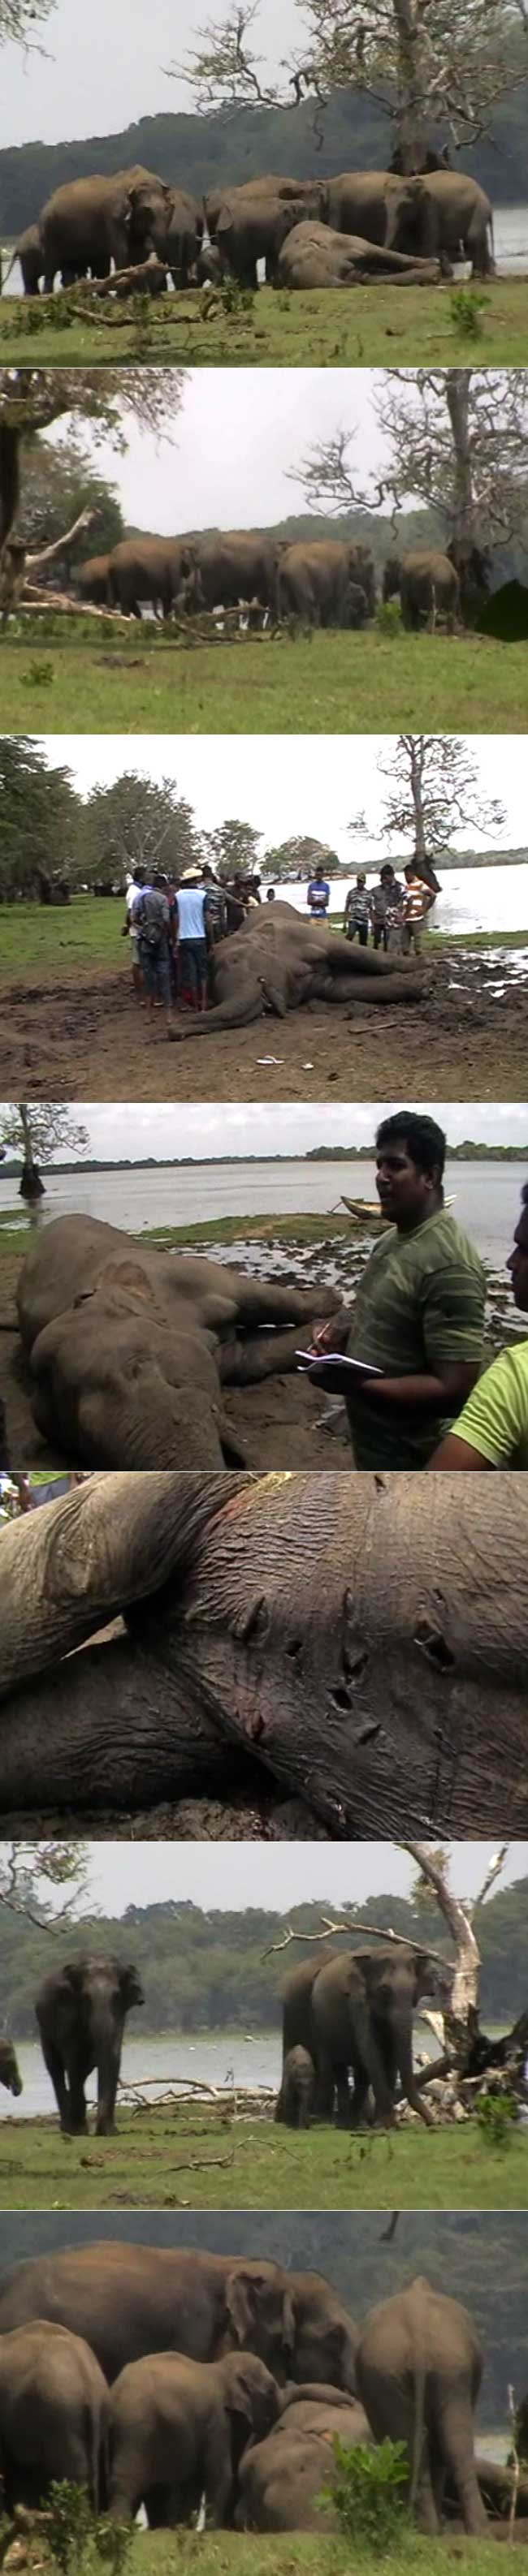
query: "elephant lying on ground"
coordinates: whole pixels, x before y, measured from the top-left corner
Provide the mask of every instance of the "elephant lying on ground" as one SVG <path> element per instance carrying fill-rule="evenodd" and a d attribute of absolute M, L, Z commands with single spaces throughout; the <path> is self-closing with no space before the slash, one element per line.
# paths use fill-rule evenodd
<path fill-rule="evenodd" d="M 96 1218 L 70 1216 L 53 1221 L 34 1240 L 21 1272 L 17 1297 L 21 1337 L 31 1367 L 33 1412 L 40 1433 L 63 1448 L 67 1463 L 133 1467 L 212 1466 L 241 1457 L 222 1410 L 221 1387 L 224 1382 L 253 1383 L 295 1364 L 299 1328 L 324 1309 L 332 1313 L 339 1301 L 334 1292 L 305 1291 L 259 1282 L 199 1256 L 175 1255 L 139 1243 Z"/>
<path fill-rule="evenodd" d="M 524 1576 L 528 1535 L 527 1479 L 513 1471 L 505 1478 L 430 1477 L 426 1494 L 415 1474 L 383 1476 L 328 1474 L 94 1476 L 57 1503 L 5 1527 L 0 1543 L 0 1801 L 4 1813 L 68 1806 L 130 1809 L 188 1795 L 225 1796 L 243 1754 L 308 1807 L 335 1838 L 410 1835 L 528 1835 L 525 1749 L 528 1675 L 528 1609 Z M 72 1654 L 121 1612 L 129 1632 Z"/>
<path fill-rule="evenodd" d="M 313 2060 L 307 2049 L 301 2045 L 295 2045 L 284 2056 L 281 2085 L 275 2108 L 275 2121 L 296 2129 L 308 2128 L 315 2095 L 315 2068 Z"/>
<path fill-rule="evenodd" d="M 18 2503 L 34 2509 L 46 2504 L 51 2481 L 67 2480 L 86 2491 L 94 2511 L 98 2513 L 104 2500 L 104 2482 L 109 2404 L 106 2380 L 90 2346 L 76 2331 L 66 2331 L 60 2322 L 43 2320 L 23 2323 L 0 2336 L 0 2469 L 3 2491 L 2 2511 L 12 2512 Z"/>
<path fill-rule="evenodd" d="M 277 2383 L 264 2362 L 251 2352 L 226 2354 L 223 2359 L 208 2364 L 169 2352 L 156 2353 L 128 2365 L 114 2384 L 110 2406 L 109 2457 L 109 2511 L 118 2522 L 133 2518 L 143 2504 L 150 2528 L 188 2523 L 205 2496 L 208 2525 L 222 2529 L 231 2522 L 239 2459 L 249 2441 L 262 2442 L 280 2411 Z"/>
<path fill-rule="evenodd" d="M 408 2289 L 383 2303 L 370 2314 L 359 2343 L 357 2365 L 358 2390 L 376 2440 L 405 2441 L 409 2455 L 410 2498 L 422 2528 L 432 2535 L 439 2532 L 446 2477 L 454 2486 L 465 2531 L 475 2537 L 487 2531 L 487 2519 L 479 2488 L 474 2453 L 474 2413 L 481 2383 L 483 2356 L 470 2317 L 458 2301 L 445 2297 L 419 2277 Z"/>
<path fill-rule="evenodd" d="M 434 624 L 439 613 L 448 619 L 451 630 L 460 610 L 460 583 L 457 571 L 447 554 L 435 549 L 416 549 L 401 556 L 394 554 L 386 561 L 383 579 L 383 597 L 385 602 L 399 593 L 403 623 L 408 629 L 417 630 L 427 622 Z"/>
<path fill-rule="evenodd" d="M 354 285 L 378 276 L 402 284 L 428 284 L 437 282 L 439 274 L 438 263 L 407 256 L 382 245 L 371 243 L 360 235 L 335 231 L 323 223 L 303 219 L 289 234 L 282 246 L 276 264 L 276 284 L 301 290 Z"/>
<path fill-rule="evenodd" d="M 96 2135 L 112 2134 L 125 2019 L 129 2010 L 144 2003 L 143 1991 L 135 1969 L 110 1956 L 82 1954 L 47 1973 L 37 1994 L 35 2009 L 44 2061 L 54 2088 L 62 2132 L 66 2135 L 87 2134 L 87 2124 L 84 2085 L 90 2074 L 97 2069 L 98 2100 L 96 2122 Z"/>
<path fill-rule="evenodd" d="M 50 2313 L 57 2322 L 86 2337 L 109 2383 L 113 2383 L 128 2364 L 152 2353 L 184 2353 L 196 2362 L 216 2362 L 229 2353 L 255 2352 L 279 2382 L 324 2380 L 355 2394 L 355 2359 L 358 2331 L 338 2295 L 324 2277 L 314 2272 L 288 2271 L 274 2262 L 193 2249 L 106 2240 L 17 2262 L 0 2280 L 0 2355 L 5 2330 Z"/>
<path fill-rule="evenodd" d="M 121 540 L 111 551 L 108 562 L 107 597 L 110 605 L 121 608 L 124 613 L 141 618 L 141 601 L 149 601 L 156 611 L 161 608 L 164 618 L 168 617 L 175 606 L 178 595 L 193 569 L 194 549 L 185 539 L 174 539 L 151 535 L 142 535 Z"/>
<path fill-rule="evenodd" d="M 320 2504 L 322 2489 L 331 2486 L 334 2467 L 332 2444 L 337 2437 L 346 2447 L 372 2447 L 372 2435 L 363 2407 L 331 2387 L 312 2385 L 288 2392 L 279 2418 L 269 2438 L 247 2449 L 240 2464 L 235 2525 L 239 2530 L 268 2531 L 304 2530 L 324 2533 L 338 2528 L 331 2503 Z"/>
<path fill-rule="evenodd" d="M 23 2085 L 13 2044 L 7 2037 L 0 2037 L 0 2084 L 12 2093 L 15 2098 L 21 2096 Z"/>
<path fill-rule="evenodd" d="M 192 1036 L 206 1037 L 219 1028 L 246 1025 L 270 1012 L 284 1019 L 287 1011 L 315 1001 L 361 1003 L 417 1000 L 423 991 L 423 975 L 402 970 L 402 963 L 366 948 L 355 951 L 345 937 L 332 930 L 329 923 L 303 920 L 292 905 L 277 899 L 272 906 L 260 906 L 249 912 L 242 928 L 217 946 L 211 961 L 213 1005 L 203 1013 L 189 1013 L 169 1027 L 168 1036 L 177 1043 Z"/>
<path fill-rule="evenodd" d="M 349 627 L 365 623 L 367 616 L 374 614 L 376 599 L 376 581 L 373 557 L 366 546 L 331 539 L 309 542 L 304 539 L 281 548 L 278 565 L 278 611 L 282 618 L 299 617 L 311 625 Z"/>

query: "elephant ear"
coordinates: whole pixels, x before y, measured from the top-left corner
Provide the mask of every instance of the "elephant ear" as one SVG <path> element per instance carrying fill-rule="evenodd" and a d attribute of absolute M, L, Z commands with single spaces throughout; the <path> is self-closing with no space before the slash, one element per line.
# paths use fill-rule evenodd
<path fill-rule="evenodd" d="M 136 2006 L 143 2006 L 145 1998 L 138 1974 L 133 1964 L 119 1967 L 119 1983 L 122 2000 L 126 2010 Z"/>
<path fill-rule="evenodd" d="M 294 2348 L 295 2328 L 293 2297 L 288 2291 L 281 2295 L 269 2277 L 267 2267 L 260 2270 L 256 2264 L 238 2267 L 230 2276 L 226 2288 L 226 2314 L 229 2328 L 235 2344 L 239 2349 L 258 2349 L 258 2345 L 252 2345 L 252 2337 L 258 2327 L 260 2316 L 261 2336 L 270 2341 L 280 2342 L 284 2363 L 289 2362 Z"/>

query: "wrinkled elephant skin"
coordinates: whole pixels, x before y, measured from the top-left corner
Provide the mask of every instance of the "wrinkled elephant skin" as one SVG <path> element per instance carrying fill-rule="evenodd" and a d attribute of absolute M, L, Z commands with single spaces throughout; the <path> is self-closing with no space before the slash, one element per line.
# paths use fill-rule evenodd
<path fill-rule="evenodd" d="M 284 1018 L 287 1012 L 317 999 L 341 1002 L 345 995 L 350 1002 L 415 1001 L 423 992 L 423 975 L 403 972 L 401 963 L 370 949 L 353 950 L 349 942 L 324 922 L 302 920 L 292 906 L 278 899 L 272 906 L 260 906 L 249 913 L 241 929 L 217 946 L 213 958 L 214 1000 L 207 1012 L 186 1015 L 169 1029 L 171 1039 L 180 1042 L 194 1036 L 206 1038 L 219 1028 L 247 1025 L 269 1012 Z"/>

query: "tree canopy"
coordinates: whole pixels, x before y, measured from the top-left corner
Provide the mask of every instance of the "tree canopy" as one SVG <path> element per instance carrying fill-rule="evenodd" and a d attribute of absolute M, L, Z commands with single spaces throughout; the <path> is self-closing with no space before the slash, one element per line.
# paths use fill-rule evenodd
<path fill-rule="evenodd" d="M 334 90 L 351 84 L 385 106 L 391 119 L 400 168 L 408 172 L 420 167 L 437 132 L 456 152 L 488 131 L 498 103 L 527 75 L 525 44 L 528 27 L 525 0 L 475 0 L 436 0 L 432 10 L 428 0 L 303 0 L 299 12 L 299 42 L 290 57 L 282 61 L 279 78 L 267 76 L 258 48 L 259 0 L 234 0 L 223 20 L 210 19 L 196 29 L 194 47 L 170 69 L 189 86 L 197 112 L 205 116 L 243 106 L 255 112 L 281 104 L 292 111 L 306 98 L 314 101 L 313 126 L 315 148 L 321 148 L 324 135 L 324 112 Z"/>

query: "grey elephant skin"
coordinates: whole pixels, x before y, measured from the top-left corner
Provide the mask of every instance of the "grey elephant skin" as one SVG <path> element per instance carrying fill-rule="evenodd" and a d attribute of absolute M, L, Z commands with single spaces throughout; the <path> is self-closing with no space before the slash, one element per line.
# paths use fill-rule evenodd
<path fill-rule="evenodd" d="M 366 546 L 331 539 L 310 541 L 304 540 L 280 548 L 278 567 L 278 607 L 281 618 L 300 617 L 309 625 L 346 627 L 362 625 L 374 613 L 376 602 L 376 583 L 373 557 Z"/>
<path fill-rule="evenodd" d="M 108 2390 L 104 2375 L 86 2339 L 56 2321 L 42 2320 L 26 2322 L 0 2335 L 0 2468 L 3 2490 L 3 2509 L 11 2513 L 18 2504 L 37 2509 L 47 2501 L 51 2482 L 66 2480 L 85 2490 L 96 2514 L 105 2500 L 107 2437 L 109 2411 Z"/>
<path fill-rule="evenodd" d="M 385 245 L 369 241 L 356 232 L 347 233 L 332 229 L 328 224 L 303 218 L 290 232 L 283 244 L 276 262 L 275 284 L 298 290 L 344 287 L 351 287 L 377 276 L 396 283 L 425 284 L 436 283 L 439 275 L 438 262 L 404 254 Z"/>
<path fill-rule="evenodd" d="M 28 297 L 38 294 L 41 281 L 44 275 L 44 259 L 39 225 L 35 223 L 26 228 L 19 237 L 5 273 L 4 285 L 6 285 L 13 268 L 18 260 L 22 275 L 24 295 Z"/>
<path fill-rule="evenodd" d="M 474 2414 L 482 2377 L 483 2355 L 469 2315 L 457 2301 L 443 2296 L 420 2277 L 410 2287 L 373 2310 L 360 2337 L 357 2360 L 358 2390 L 376 2440 L 404 2441 L 408 2451 L 410 2495 L 420 2525 L 432 2535 L 438 2534 L 447 2477 L 454 2488 L 465 2531 L 475 2537 L 487 2530 L 487 2519 L 479 2488 L 474 2453 Z"/>
<path fill-rule="evenodd" d="M 298 2129 L 309 2127 L 315 2096 L 316 2078 L 313 2060 L 307 2049 L 301 2045 L 296 2045 L 288 2051 L 284 2059 L 281 2084 L 274 2115 L 276 2122 Z"/>
<path fill-rule="evenodd" d="M 215 1466 L 240 1455 L 223 1414 L 220 1383 L 258 1380 L 294 1362 L 298 1328 L 339 1301 L 329 1292 L 299 1291 L 256 1281 L 199 1257 L 174 1256 L 141 1245 L 97 1219 L 68 1217 L 53 1222 L 35 1241 L 23 1269 L 17 1294 L 20 1328 L 33 1382 L 32 1406 L 39 1431 L 61 1443 L 67 1461 L 111 1467 Z"/>
<path fill-rule="evenodd" d="M 134 1967 L 112 1956 L 81 1954 L 46 1975 L 36 1998 L 35 2011 L 44 2060 L 54 2088 L 62 2131 L 65 2135 L 85 2134 L 87 2126 L 84 2086 L 90 2074 L 96 2069 L 98 2089 L 96 2135 L 112 2135 L 126 2013 L 144 2003 L 143 1990 Z"/>
<path fill-rule="evenodd" d="M 109 2511 L 118 2522 L 134 2517 L 142 2504 L 150 2526 L 187 2523 L 204 2495 L 208 2524 L 220 2529 L 230 2522 L 235 2499 L 238 2462 L 248 2441 L 262 2441 L 276 2419 L 280 2404 L 277 2383 L 265 2363 L 253 2353 L 230 2353 L 217 2362 L 205 2363 L 169 2352 L 157 2353 L 128 2365 L 113 2385 L 110 2408 L 109 2459 Z"/>
<path fill-rule="evenodd" d="M 403 624 L 413 631 L 435 619 L 438 613 L 444 616 L 452 628 L 460 613 L 460 583 L 458 573 L 449 556 L 440 550 L 416 549 L 401 556 L 394 554 L 387 559 L 383 579 L 384 602 L 399 594 Z"/>
<path fill-rule="evenodd" d="M 275 615 L 277 608 L 277 570 L 279 549 L 273 538 L 268 537 L 265 530 L 245 531 L 221 531 L 212 537 L 196 541 L 191 577 L 187 585 L 187 607 L 196 610 L 235 607 L 242 603 L 258 601 L 260 608 Z"/>
<path fill-rule="evenodd" d="M 73 567 L 72 582 L 75 592 L 79 594 L 82 602 L 89 601 L 99 606 L 109 604 L 109 589 L 108 582 L 110 557 L 108 553 L 100 556 L 95 555 L 87 561 Z"/>
<path fill-rule="evenodd" d="M 225 1798 L 242 1757 L 308 1806 L 334 1838 L 422 1835 L 423 1819 L 437 1836 L 528 1834 L 525 1752 L 528 1650 L 526 1477 L 428 1477 L 427 1496 L 420 1476 L 328 1473 L 249 1475 L 195 1473 L 97 1474 L 58 1502 L 4 1528 L 0 1550 L 0 1802 L 5 1814 L 59 1807 L 131 1809 L 197 1793 Z M 121 1613 L 127 1628 L 78 1655 L 71 1652 Z"/>
<path fill-rule="evenodd" d="M 112 550 L 108 559 L 106 596 L 109 604 L 139 619 L 141 615 L 141 602 L 148 602 L 167 619 L 174 610 L 180 591 L 193 570 L 194 549 L 185 539 L 169 538 L 146 534 L 121 540 Z"/>
<path fill-rule="evenodd" d="M 137 165 L 108 177 L 99 174 L 67 182 L 57 189 L 41 211 L 39 226 L 43 250 L 45 291 L 52 293 L 57 273 L 65 286 L 88 273 L 99 277 L 110 274 L 112 259 L 118 271 L 156 251 L 159 255 L 166 242 L 173 210 L 172 191 L 158 176 Z"/>
<path fill-rule="evenodd" d="M 397 1945 L 378 1943 L 351 1951 L 319 1953 L 301 1963 L 286 1982 L 283 1999 L 283 2043 L 286 2065 L 292 2048 L 299 2044 L 310 2051 L 316 2073 L 315 2108 L 320 2118 L 331 2117 L 336 2094 L 338 2119 L 345 2125 L 358 2124 L 364 2116 L 370 2087 L 373 2093 L 375 2123 L 384 2126 L 394 2125 L 397 2076 L 406 2099 L 427 2124 L 432 2119 L 414 2075 L 412 2050 L 413 2016 L 422 1997 L 450 1999 L 452 1974 L 428 1955 Z M 349 2098 L 349 2071 L 354 2077 L 353 2103 Z"/>
<path fill-rule="evenodd" d="M 255 2352 L 279 2382 L 325 2379 L 354 2394 L 357 2329 L 337 2294 L 319 2273 L 287 2271 L 270 2261 L 107 2241 L 19 2262 L 0 2281 L 0 2339 L 11 2328 L 51 2314 L 54 2320 L 86 2338 L 110 2384 L 129 2363 L 152 2353 L 177 2352 L 199 2362 L 219 2361 L 229 2352 Z"/>
<path fill-rule="evenodd" d="M 465 173 L 439 170 L 405 178 L 386 172 L 344 172 L 329 182 L 326 189 L 324 211 L 331 226 L 344 233 L 359 232 L 371 241 L 413 256 L 439 259 L 443 273 L 450 274 L 452 260 L 464 255 L 471 260 L 473 274 L 488 275 L 493 271 L 493 218 L 490 200 L 476 181 Z"/>
<path fill-rule="evenodd" d="M 283 1019 L 288 1011 L 316 1001 L 335 1003 L 414 1001 L 423 991 L 423 976 L 403 973 L 400 964 L 367 948 L 354 951 L 348 941 L 323 921 L 304 921 L 291 905 L 279 900 L 249 912 L 242 928 L 217 946 L 212 962 L 212 1006 L 203 1013 L 187 1013 L 168 1030 L 173 1042 L 182 1042 L 193 1036 L 205 1039 L 219 1028 L 246 1025 L 268 1013 Z"/>
<path fill-rule="evenodd" d="M 337 2518 L 330 2501 L 321 2506 L 322 2489 L 332 2485 L 333 2460 L 332 2445 L 336 2438 L 348 2448 L 372 2448 L 372 2436 L 363 2406 L 330 2386 L 312 2384 L 287 2392 L 278 2422 L 267 2439 L 247 2449 L 239 2466 L 236 2528 L 259 2531 L 305 2530 L 314 2532 L 338 2530 Z"/>
<path fill-rule="evenodd" d="M 0 2083 L 18 2099 L 24 2089 L 13 2043 L 6 2037 L 0 2037 Z"/>

